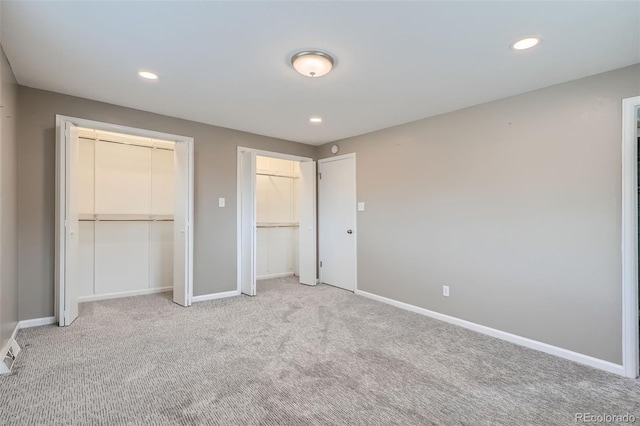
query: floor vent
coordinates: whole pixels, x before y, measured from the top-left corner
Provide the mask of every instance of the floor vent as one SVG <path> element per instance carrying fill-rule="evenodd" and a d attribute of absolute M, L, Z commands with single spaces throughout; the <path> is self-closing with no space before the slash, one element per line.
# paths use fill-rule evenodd
<path fill-rule="evenodd" d="M 19 346 L 15 340 L 13 340 L 6 354 L 5 355 L 2 363 L 0 363 L 0 374 L 9 374 L 11 371 L 16 359 L 18 355 L 21 350 Z"/>

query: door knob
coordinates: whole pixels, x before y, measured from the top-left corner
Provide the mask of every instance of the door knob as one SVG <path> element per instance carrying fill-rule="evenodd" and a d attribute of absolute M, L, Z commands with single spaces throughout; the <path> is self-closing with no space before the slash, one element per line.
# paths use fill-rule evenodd
<path fill-rule="evenodd" d="M 347 231 L 348 234 L 352 234 L 354 232 L 350 229 L 348 230 Z"/>

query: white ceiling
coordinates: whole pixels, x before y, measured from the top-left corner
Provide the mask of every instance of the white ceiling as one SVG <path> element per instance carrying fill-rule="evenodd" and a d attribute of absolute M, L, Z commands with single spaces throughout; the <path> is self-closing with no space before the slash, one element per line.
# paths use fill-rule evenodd
<path fill-rule="evenodd" d="M 2 1 L 2 44 L 20 84 L 225 127 L 316 145 L 357 135 L 640 62 L 640 2 L 586 1 L 557 2 L 452 2 L 307 1 L 215 2 L 12 2 Z M 337 66 L 326 76 L 314 79 L 298 75 L 289 64 L 289 57 L 299 49 L 322 48 L 336 57 Z M 517 52 L 508 49 L 511 42 L 528 35 L 542 36 L 542 43 L 531 51 Z M 143 81 L 136 73 L 143 68 L 160 74 L 157 82 Z M 312 114 L 324 117 L 323 124 L 312 124 L 307 120 Z"/>

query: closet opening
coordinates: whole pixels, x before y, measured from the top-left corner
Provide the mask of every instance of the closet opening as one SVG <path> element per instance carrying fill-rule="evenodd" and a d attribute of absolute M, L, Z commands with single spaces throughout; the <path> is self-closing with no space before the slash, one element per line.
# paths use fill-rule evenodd
<path fill-rule="evenodd" d="M 173 225 L 175 205 L 174 182 L 174 158 L 175 142 L 133 136 L 78 127 L 79 147 L 78 157 L 79 171 L 79 244 L 80 290 L 78 296 L 80 302 L 169 291 L 173 291 Z"/>
<path fill-rule="evenodd" d="M 244 148 L 238 148 L 238 208 L 240 215 L 238 230 L 238 292 L 254 297 L 258 293 L 257 281 L 280 278 L 285 280 L 308 285 L 315 285 L 317 280 L 316 255 L 316 176 L 315 163 L 312 159 Z"/>
<path fill-rule="evenodd" d="M 256 156 L 256 280 L 261 280 L 291 276 L 299 276 L 298 259 L 299 233 L 299 224 L 297 212 L 297 199 L 299 178 L 300 162 L 264 156 Z"/>
<path fill-rule="evenodd" d="M 56 216 L 58 224 L 56 236 L 56 315 L 61 326 L 70 325 L 79 315 L 78 303 L 162 292 L 172 292 L 173 301 L 183 306 L 190 306 L 192 297 L 193 139 L 72 118 L 58 116 Z"/>

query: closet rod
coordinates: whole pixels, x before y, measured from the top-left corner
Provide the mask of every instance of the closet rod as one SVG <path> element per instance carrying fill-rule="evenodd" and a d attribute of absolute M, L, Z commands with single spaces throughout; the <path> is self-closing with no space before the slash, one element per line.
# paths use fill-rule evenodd
<path fill-rule="evenodd" d="M 260 171 L 256 172 L 256 175 L 270 176 L 275 177 L 281 177 L 286 178 L 297 179 L 300 177 L 299 176 L 283 174 L 276 173 L 262 172 L 258 172 Z"/>
<path fill-rule="evenodd" d="M 82 218 L 84 219 L 79 219 L 80 222 L 172 222 L 175 220 L 173 219 L 90 219 Z"/>
<path fill-rule="evenodd" d="M 79 138 L 85 139 L 87 140 L 98 141 L 117 144 L 127 145 L 140 147 L 152 149 L 157 149 L 161 150 L 174 151 L 174 149 L 169 148 L 152 146 L 139 144 L 135 143 L 122 142 L 104 139 L 98 138 L 92 138 L 83 136 L 79 136 Z M 170 142 L 172 141 L 168 141 L 166 142 Z"/>
<path fill-rule="evenodd" d="M 174 219 L 173 215 L 149 214 L 106 214 L 79 214 L 79 221 L 95 221 L 93 222 L 101 221 L 141 221 L 145 222 L 164 221 L 173 221 Z"/>

